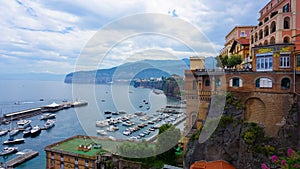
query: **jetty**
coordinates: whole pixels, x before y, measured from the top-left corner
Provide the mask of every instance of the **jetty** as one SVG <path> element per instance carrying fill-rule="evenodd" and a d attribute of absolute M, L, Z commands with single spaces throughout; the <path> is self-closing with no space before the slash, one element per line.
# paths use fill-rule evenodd
<path fill-rule="evenodd" d="M 16 157 L 11 160 L 9 160 L 6 164 L 7 167 L 14 167 L 23 163 L 39 155 L 40 154 L 36 151 L 33 151 L 32 150 L 25 152 L 21 152 L 21 154 L 20 155 Z"/>
<path fill-rule="evenodd" d="M 85 106 L 89 103 L 85 101 L 76 101 L 74 102 L 64 102 L 60 104 L 54 103 L 40 107 L 23 110 L 9 113 L 4 114 L 2 118 L 2 122 L 17 120 L 31 117 L 47 112 L 56 112 L 61 110 L 66 109 L 73 107 Z"/>

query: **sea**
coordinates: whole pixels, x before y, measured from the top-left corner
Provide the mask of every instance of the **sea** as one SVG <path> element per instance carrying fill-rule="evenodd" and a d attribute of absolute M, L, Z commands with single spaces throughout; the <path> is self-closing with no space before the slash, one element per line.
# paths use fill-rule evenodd
<path fill-rule="evenodd" d="M 54 102 L 59 103 L 67 101 L 79 101 L 83 100 L 88 102 L 87 106 L 66 109 L 56 112 L 55 126 L 48 130 L 44 130 L 36 137 L 32 138 L 30 137 L 26 138 L 25 143 L 16 145 L 20 151 L 28 149 L 40 152 L 38 156 L 16 167 L 18 169 L 42 169 L 46 168 L 46 156 L 44 148 L 49 145 L 76 135 L 83 135 L 96 136 L 98 127 L 95 125 L 97 120 L 103 120 L 107 118 L 103 111 L 124 111 L 131 114 L 142 111 L 149 115 L 153 115 L 159 110 L 167 105 L 177 105 L 181 102 L 176 99 L 167 97 L 163 94 L 155 94 L 152 89 L 142 88 L 135 88 L 129 85 L 125 84 L 96 85 L 92 84 L 67 84 L 61 81 L 15 80 L 0 80 L 0 116 L 4 114 L 48 105 Z M 38 125 L 42 127 L 45 121 L 39 120 L 40 115 L 28 119 L 32 120 L 31 126 Z M 110 133 L 114 138 L 126 139 L 126 136 L 122 135 L 124 129 L 120 128 L 120 132 Z M 0 156 L 0 162 L 4 163 L 18 155 L 14 154 L 5 157 Z M 6 125 L 1 125 L 0 129 L 5 128 L 9 129 L 16 127 L 16 121 Z M 0 143 L 8 139 L 8 136 L 0 136 Z M 15 138 L 21 138 L 23 135 L 21 131 Z M 0 144 L 0 151 L 4 148 L 2 144 Z"/>

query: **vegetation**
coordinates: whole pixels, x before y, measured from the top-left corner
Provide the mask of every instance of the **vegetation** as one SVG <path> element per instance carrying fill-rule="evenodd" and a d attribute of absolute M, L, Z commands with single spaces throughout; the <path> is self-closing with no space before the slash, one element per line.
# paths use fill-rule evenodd
<path fill-rule="evenodd" d="M 300 152 L 298 151 L 296 151 L 291 148 L 290 147 L 287 151 L 287 156 L 285 157 L 279 157 L 275 155 L 274 154 L 271 158 L 271 163 L 269 163 L 269 167 L 270 166 L 273 168 L 279 168 L 279 167 L 283 169 L 295 169 L 300 168 Z M 264 169 L 270 169 L 266 163 L 262 163 L 264 164 L 261 164 L 261 168 Z"/>
<path fill-rule="evenodd" d="M 242 132 L 242 137 L 246 144 L 250 145 L 254 145 L 256 143 L 264 141 L 265 133 L 264 134 L 264 129 L 256 124 L 257 123 L 247 123 L 245 124 L 249 126 L 245 126 L 249 128 L 248 129 L 247 128 L 243 134 Z"/>
<path fill-rule="evenodd" d="M 170 124 L 165 124 L 160 127 L 157 142 L 156 144 L 151 144 L 147 143 L 144 139 L 140 142 L 128 142 L 121 144 L 119 148 L 121 155 L 129 157 L 124 159 L 138 162 L 142 162 L 142 168 L 162 168 L 164 164 L 176 165 L 176 159 L 182 156 L 177 153 L 180 151 L 177 145 L 178 141 L 180 138 L 180 130 L 174 126 Z M 157 153 L 159 155 L 152 156 Z M 164 150 L 168 150 L 165 153 Z"/>
<path fill-rule="evenodd" d="M 242 63 L 242 59 L 241 55 L 231 55 L 229 58 L 226 54 L 225 56 L 219 55 L 220 56 L 216 57 L 217 62 L 217 66 L 224 68 L 226 67 L 231 68 L 235 67 L 236 66 L 241 64 Z"/>

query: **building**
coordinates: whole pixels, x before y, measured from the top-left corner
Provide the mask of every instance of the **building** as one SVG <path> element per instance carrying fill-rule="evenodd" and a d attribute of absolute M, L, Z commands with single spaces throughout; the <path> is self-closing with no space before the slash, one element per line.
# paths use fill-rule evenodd
<path fill-rule="evenodd" d="M 226 162 L 222 160 L 218 160 L 218 161 L 207 162 L 205 161 L 195 162 L 195 163 L 191 165 L 190 169 L 235 169 L 235 167 Z"/>
<path fill-rule="evenodd" d="M 46 168 L 49 169 L 53 168 L 54 169 L 105 169 L 109 168 L 120 169 L 126 168 L 127 169 L 141 169 L 141 163 L 124 160 L 118 156 L 107 151 L 102 148 L 102 144 L 111 144 L 110 140 L 100 139 L 96 137 L 91 137 L 78 135 L 67 139 L 50 145 L 45 147 L 46 155 Z"/>
<path fill-rule="evenodd" d="M 300 12 L 300 2 L 296 0 L 271 0 L 267 5 L 260 10 L 260 16 L 258 19 L 259 24 L 252 30 L 251 35 L 251 44 L 250 46 L 254 63 L 256 66 L 257 71 L 273 70 L 272 63 L 279 59 L 280 68 L 284 69 L 286 68 L 288 69 L 293 67 L 295 61 L 295 70 L 300 71 Z M 298 57 L 291 58 L 291 55 L 295 55 Z M 266 67 L 262 67 L 265 63 Z"/>
<path fill-rule="evenodd" d="M 249 56 L 250 54 L 250 45 L 251 31 L 256 27 L 252 26 L 236 26 L 226 35 L 225 40 L 226 41 L 223 49 L 221 50 L 220 55 L 222 56 L 226 56 L 230 57 L 232 55 L 238 55 L 242 56 L 242 59 L 246 61 L 246 62 L 242 64 L 246 64 L 249 62 L 246 60 Z"/>

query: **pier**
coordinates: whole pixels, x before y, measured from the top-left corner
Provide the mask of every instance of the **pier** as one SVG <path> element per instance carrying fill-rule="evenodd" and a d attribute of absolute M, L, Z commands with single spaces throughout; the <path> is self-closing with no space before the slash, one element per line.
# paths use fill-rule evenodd
<path fill-rule="evenodd" d="M 53 103 L 49 105 L 46 105 L 41 107 L 33 108 L 25 110 L 18 111 L 4 114 L 2 118 L 2 122 L 12 121 L 15 120 L 32 117 L 46 112 L 56 112 L 61 110 L 66 109 L 73 107 L 85 106 L 89 103 L 85 101 L 76 101 L 74 102 L 64 102 L 60 104 Z"/>
<path fill-rule="evenodd" d="M 8 161 L 6 164 L 7 167 L 14 167 L 23 163 L 39 155 L 40 154 L 36 151 L 28 151 L 30 152 L 25 152 L 22 154 L 13 159 Z"/>

